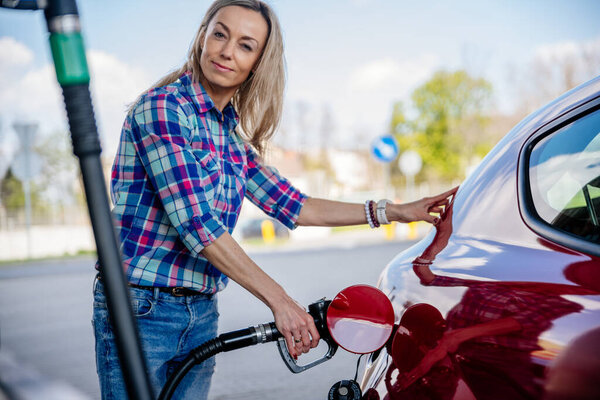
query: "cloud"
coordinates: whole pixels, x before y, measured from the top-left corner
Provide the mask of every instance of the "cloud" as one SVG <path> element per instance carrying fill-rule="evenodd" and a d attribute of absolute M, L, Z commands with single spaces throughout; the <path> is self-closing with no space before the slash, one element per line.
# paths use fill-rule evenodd
<path fill-rule="evenodd" d="M 21 119 L 32 119 L 32 114 L 49 105 L 45 100 L 53 90 L 52 85 L 48 85 L 46 76 L 52 77 L 48 70 L 32 70 L 34 55 L 29 48 L 11 37 L 1 37 L 0 42 L 0 114 L 6 119 L 11 116 Z"/>
<path fill-rule="evenodd" d="M 11 78 L 0 83 L 0 114 L 7 124 L 11 124 L 17 121 L 39 122 L 41 130 L 47 131 L 65 128 L 65 114 L 62 104 L 62 99 L 56 79 L 53 66 L 47 65 L 41 68 L 18 71 L 10 71 L 10 68 L 0 68 L 0 76 L 6 76 Z"/>
<path fill-rule="evenodd" d="M 440 65 L 438 57 L 430 54 L 424 54 L 409 60 L 394 58 L 382 58 L 368 62 L 346 71 L 342 68 L 332 68 L 331 71 L 321 70 L 309 76 L 302 70 L 296 71 L 289 83 L 286 101 L 286 115 L 283 125 L 289 132 L 290 137 L 296 137 L 313 144 L 321 142 L 322 111 L 329 109 L 332 115 L 332 135 L 336 136 L 336 145 L 344 147 L 354 147 L 367 145 L 376 136 L 386 133 L 394 103 L 399 100 L 408 101 L 412 90 L 427 80 Z M 311 123 L 301 128 L 294 125 L 297 118 L 298 108 L 301 104 L 308 109 Z"/>
<path fill-rule="evenodd" d="M 389 122 L 393 105 L 397 101 L 408 101 L 411 93 L 416 87 L 426 81 L 440 65 L 439 60 L 435 55 L 425 54 L 410 60 L 402 60 L 387 58 L 372 61 L 355 68 L 350 75 L 338 105 L 334 106 L 341 120 L 346 122 L 347 129 L 358 129 L 373 137 L 386 133 Z"/>
<path fill-rule="evenodd" d="M 114 155 L 118 142 L 121 128 L 126 112 L 127 106 L 134 101 L 141 92 L 152 84 L 148 73 L 141 68 L 130 65 L 120 60 L 114 55 L 99 51 L 92 50 L 87 53 L 90 71 L 92 78 L 91 87 L 99 130 L 102 136 L 104 148 L 107 154 Z"/>
<path fill-rule="evenodd" d="M 593 56 L 599 57 L 600 53 L 600 37 L 583 42 L 569 41 L 564 41 L 542 45 L 536 48 L 534 52 L 534 58 L 545 62 L 549 62 L 570 58 L 577 58 Z"/>
<path fill-rule="evenodd" d="M 541 45 L 532 50 L 529 62 L 525 64 L 525 68 L 518 69 L 509 76 L 509 83 L 513 87 L 512 106 L 505 106 L 507 110 L 531 112 L 565 92 L 597 76 L 600 69 L 600 37 L 583 41 L 562 41 Z"/>
<path fill-rule="evenodd" d="M 53 65 L 49 64 L 36 68 L 32 66 L 33 52 L 24 45 L 9 37 L 0 38 L 0 116 L 7 128 L 15 121 L 20 120 L 39 122 L 41 134 L 57 130 L 68 130 L 61 91 L 57 82 Z M 87 55 L 91 77 L 91 88 L 97 123 L 106 156 L 111 157 L 116 150 L 121 127 L 125 114 L 127 105 L 133 101 L 139 93 L 151 84 L 148 73 L 141 68 L 130 65 L 105 52 L 90 50 Z"/>
<path fill-rule="evenodd" d="M 16 67 L 25 66 L 31 63 L 34 57 L 33 52 L 24 45 L 20 43 L 11 37 L 0 37 L 0 70 L 3 71 L 10 67 Z"/>
<path fill-rule="evenodd" d="M 350 88 L 361 91 L 388 91 L 395 92 L 400 97 L 406 96 L 411 89 L 429 77 L 438 64 L 438 60 L 436 56 L 428 54 L 413 60 L 401 61 L 389 58 L 376 60 L 358 67 L 354 70 L 350 78 Z"/>
<path fill-rule="evenodd" d="M 553 83 L 558 83 L 556 95 L 596 76 L 600 70 L 600 37 L 594 39 L 580 42 L 572 41 L 564 41 L 540 46 L 535 49 L 532 62 L 533 68 L 536 74 L 547 81 L 549 80 Z"/>

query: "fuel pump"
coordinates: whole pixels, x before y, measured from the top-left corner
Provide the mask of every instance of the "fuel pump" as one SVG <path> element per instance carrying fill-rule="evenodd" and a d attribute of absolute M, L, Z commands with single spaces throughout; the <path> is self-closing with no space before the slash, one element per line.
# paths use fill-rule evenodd
<path fill-rule="evenodd" d="M 384 346 L 389 339 L 393 330 L 394 312 L 390 301 L 380 290 L 367 285 L 354 285 L 343 290 L 331 301 L 323 299 L 309 305 L 308 312 L 313 318 L 319 334 L 328 347 L 327 352 L 320 358 L 306 365 L 299 365 L 291 356 L 282 335 L 277 329 L 274 322 L 267 323 L 248 328 L 222 334 L 216 338 L 208 341 L 194 349 L 190 353 L 168 379 L 159 396 L 159 400 L 169 400 L 176 389 L 178 384 L 192 367 L 221 352 L 226 352 L 258 344 L 276 341 L 281 358 L 292 373 L 300 373 L 331 359 L 339 347 L 356 354 L 364 354 L 373 352 Z M 362 396 L 360 388 L 354 379 L 336 382 L 327 394 L 329 400 L 359 400 Z"/>
<path fill-rule="evenodd" d="M 49 40 L 57 78 L 62 90 L 72 139 L 73 153 L 78 157 L 91 222 L 94 234 L 102 276 L 106 289 L 107 306 L 115 329 L 115 338 L 129 399 L 149 400 L 154 398 L 148 378 L 134 320 L 116 236 L 113 225 L 100 157 L 101 150 L 89 88 L 90 79 L 76 1 L 72 0 L 0 0 L 0 7 L 22 10 L 44 10 L 49 34 Z"/>

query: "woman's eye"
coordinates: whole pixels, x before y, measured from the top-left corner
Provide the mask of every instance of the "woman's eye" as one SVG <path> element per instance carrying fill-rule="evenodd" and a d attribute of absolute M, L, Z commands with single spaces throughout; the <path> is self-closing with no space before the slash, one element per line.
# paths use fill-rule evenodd
<path fill-rule="evenodd" d="M 244 50 L 248 51 L 252 51 L 253 49 L 250 45 L 246 44 L 242 44 L 241 46 Z"/>
<path fill-rule="evenodd" d="M 224 38 L 225 36 L 222 32 L 216 31 L 215 30 L 214 36 L 217 38 Z"/>

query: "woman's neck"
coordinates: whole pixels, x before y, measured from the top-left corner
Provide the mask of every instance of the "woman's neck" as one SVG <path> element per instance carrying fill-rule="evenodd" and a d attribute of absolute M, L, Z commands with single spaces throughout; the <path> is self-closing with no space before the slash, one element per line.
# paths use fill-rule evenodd
<path fill-rule="evenodd" d="M 201 75 L 200 82 L 214 104 L 216 108 L 222 111 L 227 105 L 231 100 L 237 89 L 238 88 L 223 88 L 213 85 Z"/>

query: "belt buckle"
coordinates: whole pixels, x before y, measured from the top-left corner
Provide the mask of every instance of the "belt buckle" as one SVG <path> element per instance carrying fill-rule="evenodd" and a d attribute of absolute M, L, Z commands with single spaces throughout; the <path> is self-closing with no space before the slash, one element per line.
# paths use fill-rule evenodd
<path fill-rule="evenodd" d="M 177 287 L 173 287 L 171 290 L 171 295 L 177 297 L 181 297 L 185 296 L 185 294 L 183 288 Z"/>

